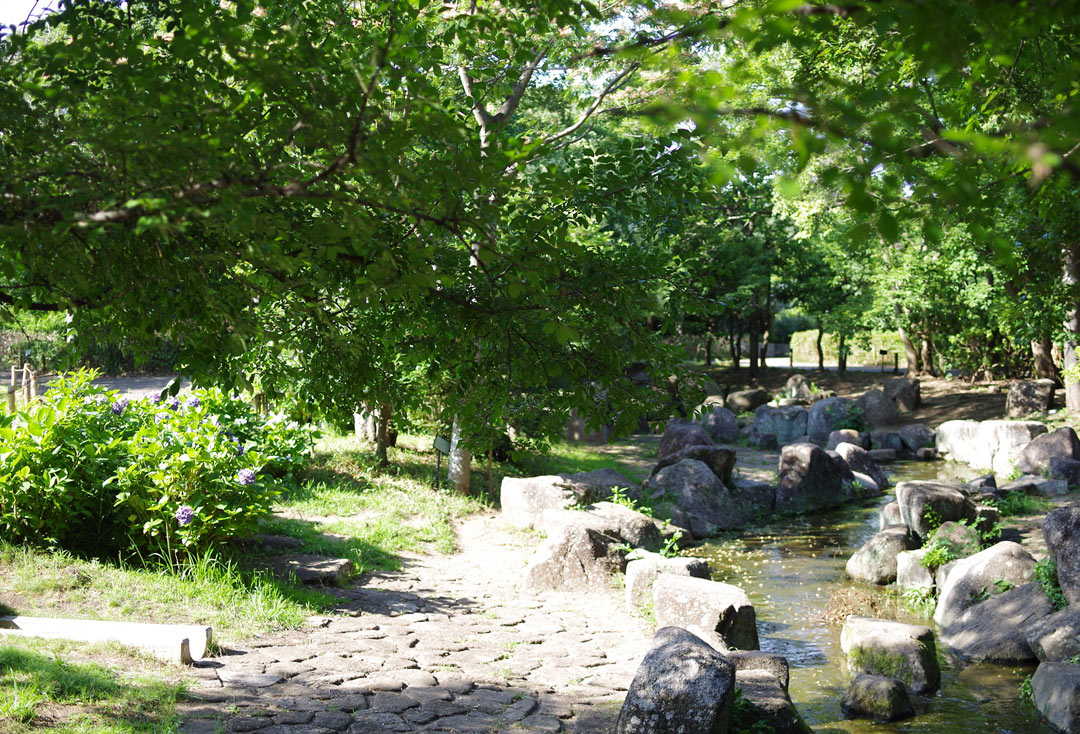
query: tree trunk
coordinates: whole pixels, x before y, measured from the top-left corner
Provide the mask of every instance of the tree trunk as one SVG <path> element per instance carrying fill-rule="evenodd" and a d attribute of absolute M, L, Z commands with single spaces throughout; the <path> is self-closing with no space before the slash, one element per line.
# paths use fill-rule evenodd
<path fill-rule="evenodd" d="M 847 358 L 846 335 L 841 333 L 838 337 L 838 374 L 842 375 L 846 373 L 847 365 Z"/>
<path fill-rule="evenodd" d="M 1031 341 L 1031 347 L 1035 377 L 1043 379 L 1059 380 L 1058 371 L 1051 354 L 1052 350 L 1052 344 L 1049 336 L 1044 336 L 1040 339 Z"/>
<path fill-rule="evenodd" d="M 455 416 L 452 429 L 450 454 L 448 458 L 449 468 L 449 478 L 455 490 L 468 495 L 471 489 L 471 453 L 461 445 L 461 427 L 457 416 Z"/>
<path fill-rule="evenodd" d="M 1080 279 L 1080 245 L 1074 245 L 1064 249 L 1064 267 L 1063 282 L 1069 289 L 1071 306 L 1064 325 L 1068 334 L 1064 343 L 1064 376 L 1067 413 L 1072 414 L 1080 413 L 1080 364 L 1077 353 L 1077 342 L 1080 338 L 1080 303 L 1077 302 L 1076 287 Z"/>
<path fill-rule="evenodd" d="M 734 362 L 734 366 L 737 368 L 741 367 L 743 327 L 742 322 L 736 321 L 735 341 Z"/>
<path fill-rule="evenodd" d="M 749 366 L 749 374 L 753 376 L 757 375 L 759 370 L 759 339 L 760 337 L 757 316 L 751 316 L 748 330 Z"/>
<path fill-rule="evenodd" d="M 824 362 L 824 355 L 822 345 L 823 329 L 819 328 L 817 332 L 816 345 L 818 360 L 818 371 L 824 371 L 825 367 Z"/>
<path fill-rule="evenodd" d="M 933 365 L 933 351 L 932 344 L 928 336 L 923 336 L 921 344 L 921 352 L 920 356 L 922 369 L 925 373 L 933 376 L 936 374 Z"/>
<path fill-rule="evenodd" d="M 379 410 L 375 437 L 376 449 L 375 453 L 376 463 L 377 467 L 385 467 L 389 465 L 388 456 L 388 447 L 390 444 L 390 423 L 392 411 L 392 406 L 388 403 L 384 403 Z"/>
<path fill-rule="evenodd" d="M 712 367 L 712 362 L 713 335 L 710 331 L 706 336 L 704 367 Z"/>
<path fill-rule="evenodd" d="M 903 315 L 899 304 L 895 304 L 894 309 L 894 313 L 897 318 L 897 327 L 904 349 L 907 362 L 906 377 L 914 377 L 921 373 L 918 351 L 902 324 L 901 317 Z"/>

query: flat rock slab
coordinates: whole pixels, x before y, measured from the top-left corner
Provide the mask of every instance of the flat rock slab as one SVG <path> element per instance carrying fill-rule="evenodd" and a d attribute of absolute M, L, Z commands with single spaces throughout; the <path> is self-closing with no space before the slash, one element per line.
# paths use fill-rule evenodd
<path fill-rule="evenodd" d="M 309 554 L 292 553 L 272 558 L 268 562 L 274 575 L 285 579 L 294 574 L 299 582 L 308 585 L 340 586 L 355 570 L 352 562 L 346 559 Z"/>

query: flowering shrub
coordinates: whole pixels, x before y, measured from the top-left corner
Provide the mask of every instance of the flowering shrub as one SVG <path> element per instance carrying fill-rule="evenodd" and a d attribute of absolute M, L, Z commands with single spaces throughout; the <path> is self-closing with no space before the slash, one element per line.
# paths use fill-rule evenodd
<path fill-rule="evenodd" d="M 314 431 L 279 419 L 263 420 L 249 406 L 216 390 L 195 390 L 179 399 L 131 399 L 90 385 L 93 373 L 81 372 L 53 381 L 44 397 L 16 415 L 0 417 L 0 534 L 14 541 L 30 542 L 101 554 L 127 550 L 171 554 L 183 547 L 202 548 L 224 538 L 250 531 L 256 518 L 268 511 L 277 493 L 275 478 L 302 465 L 313 445 Z"/>

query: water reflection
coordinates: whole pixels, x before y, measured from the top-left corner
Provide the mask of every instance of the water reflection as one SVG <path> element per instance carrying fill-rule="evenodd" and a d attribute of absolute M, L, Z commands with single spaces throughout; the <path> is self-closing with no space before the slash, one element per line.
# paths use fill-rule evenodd
<path fill-rule="evenodd" d="M 890 493 L 858 507 L 780 522 L 740 533 L 732 533 L 696 550 L 696 554 L 707 557 L 715 570 L 714 579 L 743 587 L 756 606 L 762 649 L 786 656 L 791 667 L 790 693 L 804 719 L 817 731 L 860 734 L 894 732 L 924 733 L 979 732 L 1041 733 L 1047 730 L 1033 710 L 1020 706 L 1018 690 L 1020 683 L 1033 669 L 982 665 L 960 668 L 942 655 L 942 689 L 936 694 L 913 702 L 921 715 L 904 722 L 881 724 L 845 719 L 839 704 L 850 681 L 839 645 L 842 618 L 848 613 L 877 613 L 912 623 L 933 624 L 907 610 L 891 591 L 851 582 L 843 569 L 849 556 L 878 530 L 878 508 L 895 498 Z M 888 467 L 892 481 L 973 478 L 976 472 L 965 466 L 944 462 L 900 462 Z"/>

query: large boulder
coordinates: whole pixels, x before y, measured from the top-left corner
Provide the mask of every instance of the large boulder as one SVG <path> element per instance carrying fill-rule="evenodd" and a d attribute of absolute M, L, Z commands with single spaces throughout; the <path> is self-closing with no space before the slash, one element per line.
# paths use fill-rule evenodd
<path fill-rule="evenodd" d="M 765 670 L 741 670 L 736 668 L 736 687 L 741 691 L 743 699 L 748 705 L 740 721 L 745 731 L 753 731 L 758 728 L 777 734 L 813 734 L 811 730 L 802 719 L 796 710 L 789 696 L 786 688 L 778 678 Z"/>
<path fill-rule="evenodd" d="M 940 683 L 940 670 L 937 658 L 933 633 L 929 627 L 907 624 L 890 620 L 850 615 L 846 618 L 841 634 L 841 646 L 850 669 L 854 672 L 885 676 L 900 681 L 912 693 L 928 693 L 937 689 Z"/>
<path fill-rule="evenodd" d="M 1048 465 L 1048 477 L 1051 479 L 1065 481 L 1067 486 L 1071 489 L 1080 487 L 1080 461 L 1065 457 L 1055 457 L 1050 458 Z"/>
<path fill-rule="evenodd" d="M 584 522 L 589 526 L 609 535 L 634 548 L 657 551 L 665 545 L 665 539 L 654 519 L 640 512 L 623 505 L 610 502 L 599 502 L 587 507 L 584 511 L 566 510 L 547 510 L 542 517 L 542 531 L 550 536 L 556 534 L 563 526 L 577 522 Z"/>
<path fill-rule="evenodd" d="M 1080 653 L 1080 605 L 1072 605 L 1030 623 L 1025 631 L 1027 641 L 1036 657 L 1043 662 L 1067 661 Z"/>
<path fill-rule="evenodd" d="M 830 432 L 825 448 L 828 450 L 835 450 L 840 443 L 849 443 L 864 449 L 869 449 L 870 445 L 869 434 L 852 429 L 842 429 Z"/>
<path fill-rule="evenodd" d="M 912 481 L 899 483 L 896 488 L 896 495 L 903 523 L 921 539 L 927 539 L 931 531 L 932 521 L 974 521 L 976 516 L 975 504 L 966 496 L 958 482 Z"/>
<path fill-rule="evenodd" d="M 628 607 L 632 609 L 649 605 L 653 597 L 652 587 L 657 577 L 664 573 L 706 579 L 710 578 L 710 566 L 704 559 L 685 557 L 668 558 L 658 553 L 636 550 L 629 555 L 625 573 L 625 598 Z"/>
<path fill-rule="evenodd" d="M 659 460 L 650 473 L 650 478 L 662 469 L 677 463 L 685 459 L 692 459 L 703 463 L 710 468 L 717 477 L 725 483 L 730 481 L 736 460 L 736 454 L 733 450 L 716 446 L 695 445 L 670 454 Z"/>
<path fill-rule="evenodd" d="M 883 389 L 885 394 L 896 406 L 900 410 L 906 412 L 913 411 L 921 405 L 921 393 L 919 380 L 912 378 L 891 378 L 884 383 Z"/>
<path fill-rule="evenodd" d="M 857 400 L 857 404 L 862 413 L 863 419 L 866 424 L 873 427 L 886 426 L 896 423 L 899 417 L 897 405 L 880 389 L 871 389 L 865 393 Z"/>
<path fill-rule="evenodd" d="M 854 472 L 859 472 L 867 475 L 882 489 L 888 486 L 889 480 L 883 469 L 872 459 L 867 451 L 859 446 L 848 443 L 839 443 L 835 450 Z"/>
<path fill-rule="evenodd" d="M 719 443 L 725 443 L 737 440 L 739 436 L 739 426 L 735 414 L 722 405 L 713 404 L 705 407 L 705 411 L 699 421 L 713 440 Z"/>
<path fill-rule="evenodd" d="M 1043 533 L 1049 555 L 1054 560 L 1057 570 L 1058 580 L 1067 601 L 1072 605 L 1080 601 L 1080 505 L 1072 505 L 1051 510 L 1045 517 L 1043 523 Z"/>
<path fill-rule="evenodd" d="M 923 562 L 927 549 L 918 549 L 899 553 L 896 558 L 896 585 L 898 589 L 903 590 L 915 588 L 930 589 L 934 588 L 934 578 L 929 568 L 925 566 Z"/>
<path fill-rule="evenodd" d="M 1080 665 L 1061 662 L 1041 663 L 1032 678 L 1032 698 L 1037 710 L 1050 724 L 1056 731 L 1070 734 L 1080 731 Z"/>
<path fill-rule="evenodd" d="M 753 389 L 733 392 L 727 396 L 725 404 L 728 409 L 737 415 L 752 412 L 758 407 L 771 401 L 771 396 L 769 392 L 760 388 Z"/>
<path fill-rule="evenodd" d="M 615 470 L 602 469 L 596 471 L 571 474 L 541 476 L 524 478 L 506 477 L 502 480 L 500 494 L 502 517 L 513 526 L 524 528 L 535 528 L 545 510 L 565 509 L 577 505 L 586 505 L 609 498 L 614 487 L 633 487 L 633 482 Z"/>
<path fill-rule="evenodd" d="M 1046 413 L 1053 408 L 1054 395 L 1056 384 L 1054 380 L 1046 379 L 1016 382 L 1011 385 L 1006 400 L 1006 413 L 1009 418 L 1020 418 L 1037 413 Z"/>
<path fill-rule="evenodd" d="M 879 585 L 889 584 L 897 579 L 897 554 L 917 548 L 918 544 L 904 525 L 893 525 L 874 535 L 853 554 L 846 564 L 846 572 L 853 580 Z"/>
<path fill-rule="evenodd" d="M 856 676 L 841 704 L 842 709 L 848 718 L 865 718 L 881 723 L 885 723 L 909 718 L 916 715 L 907 690 L 901 682 L 884 676 L 863 673 Z"/>
<path fill-rule="evenodd" d="M 803 374 L 795 374 L 788 379 L 785 386 L 784 395 L 787 398 L 804 400 L 809 401 L 813 399 L 814 393 L 809 380 Z"/>
<path fill-rule="evenodd" d="M 1034 438 L 1047 432 L 1044 423 L 1033 421 L 1014 421 L 996 420 L 979 422 L 958 420 L 945 422 L 937 428 L 936 447 L 939 453 L 953 460 L 981 469 L 990 469 L 999 474 L 1011 474 L 1015 469 L 1020 453 Z"/>
<path fill-rule="evenodd" d="M 662 469 L 646 481 L 642 491 L 649 499 L 671 502 L 684 513 L 692 534 L 698 538 L 708 537 L 718 530 L 742 527 L 753 514 L 754 508 L 736 500 L 728 488 L 707 465 L 697 460 L 686 459 Z"/>
<path fill-rule="evenodd" d="M 658 457 L 660 459 L 692 446 L 711 446 L 716 445 L 703 426 L 697 423 L 691 423 L 678 418 L 668 421 L 659 444 Z"/>
<path fill-rule="evenodd" d="M 1050 433 L 1043 434 L 1036 437 L 1020 452 L 1016 464 L 1019 469 L 1027 474 L 1033 474 L 1044 475 L 1048 473 L 1051 459 L 1055 457 L 1060 457 L 1075 460 L 1080 460 L 1080 442 L 1073 428 L 1065 426 Z"/>
<path fill-rule="evenodd" d="M 897 456 L 902 455 L 905 451 L 905 446 L 898 432 L 889 430 L 875 430 L 870 432 L 870 441 L 872 450 L 890 450 Z"/>
<path fill-rule="evenodd" d="M 988 662 L 1011 665 L 1036 661 L 1036 656 L 1027 639 L 1026 629 L 1030 624 L 1048 616 L 1052 611 L 1051 603 L 1038 583 L 1030 583 L 1009 590 L 969 607 L 952 622 L 943 628 L 940 638 L 943 644 L 960 657 L 971 662 Z"/>
<path fill-rule="evenodd" d="M 966 558 L 955 561 L 944 580 L 940 571 L 938 577 L 939 597 L 933 620 L 944 628 L 954 622 L 969 608 L 1010 586 L 1020 586 L 1031 582 L 1034 577 L 1035 560 L 1021 545 L 1011 541 L 1002 541 L 989 548 Z"/>
<path fill-rule="evenodd" d="M 981 538 L 974 526 L 948 521 L 941 524 L 930 536 L 927 546 L 938 544 L 943 545 L 950 549 L 954 555 L 960 557 L 969 556 L 981 550 Z"/>
<path fill-rule="evenodd" d="M 737 672 L 754 670 L 759 671 L 764 671 L 777 678 L 786 691 L 789 683 L 790 675 L 789 663 L 786 658 L 780 654 L 754 650 L 733 650 L 725 653 L 726 657 L 734 664 Z"/>
<path fill-rule="evenodd" d="M 628 690 L 615 727 L 616 734 L 698 734 L 727 734 L 734 699 L 735 668 L 722 654 L 687 630 L 675 627 L 665 627 L 658 630 Z"/>
<path fill-rule="evenodd" d="M 849 429 L 862 430 L 865 426 L 861 412 L 855 401 L 845 398 L 831 397 L 819 401 L 812 405 L 808 414 L 807 432 L 815 443 L 825 444 L 831 432 L 842 429 Z"/>
<path fill-rule="evenodd" d="M 895 500 L 884 505 L 880 508 L 878 513 L 879 521 L 879 529 L 883 530 L 890 525 L 903 524 L 903 520 L 899 505 Z"/>
<path fill-rule="evenodd" d="M 996 494 L 1003 495 L 1013 492 L 1021 492 L 1032 495 L 1060 496 L 1068 493 L 1068 483 L 1063 480 L 1048 479 L 1040 475 L 1026 474 L 1002 485 L 998 489 Z"/>
<path fill-rule="evenodd" d="M 903 444 L 905 450 L 914 455 L 921 448 L 935 447 L 935 441 L 936 431 L 923 424 L 911 424 L 900 427 L 897 432 Z"/>
<path fill-rule="evenodd" d="M 756 409 L 753 429 L 756 433 L 776 436 L 778 445 L 786 445 L 794 442 L 807 434 L 807 409 L 801 406 L 773 407 L 764 404 Z"/>
<path fill-rule="evenodd" d="M 719 650 L 725 651 L 729 649 L 750 650 L 759 648 L 755 610 L 746 593 L 736 586 L 699 578 L 662 574 L 653 583 L 654 611 L 658 626 L 674 625 L 689 630 Z"/>
<path fill-rule="evenodd" d="M 823 449 L 813 444 L 801 443 L 783 447 L 780 454 L 775 509 L 778 514 L 798 514 L 840 506 L 854 499 L 854 477 L 844 462 L 835 460 Z"/>
<path fill-rule="evenodd" d="M 565 526 L 541 545 L 526 568 L 524 586 L 533 590 L 569 591 L 589 593 L 610 589 L 616 574 L 625 570 L 625 560 L 618 548 L 619 540 L 584 524 L 572 523 Z"/>

